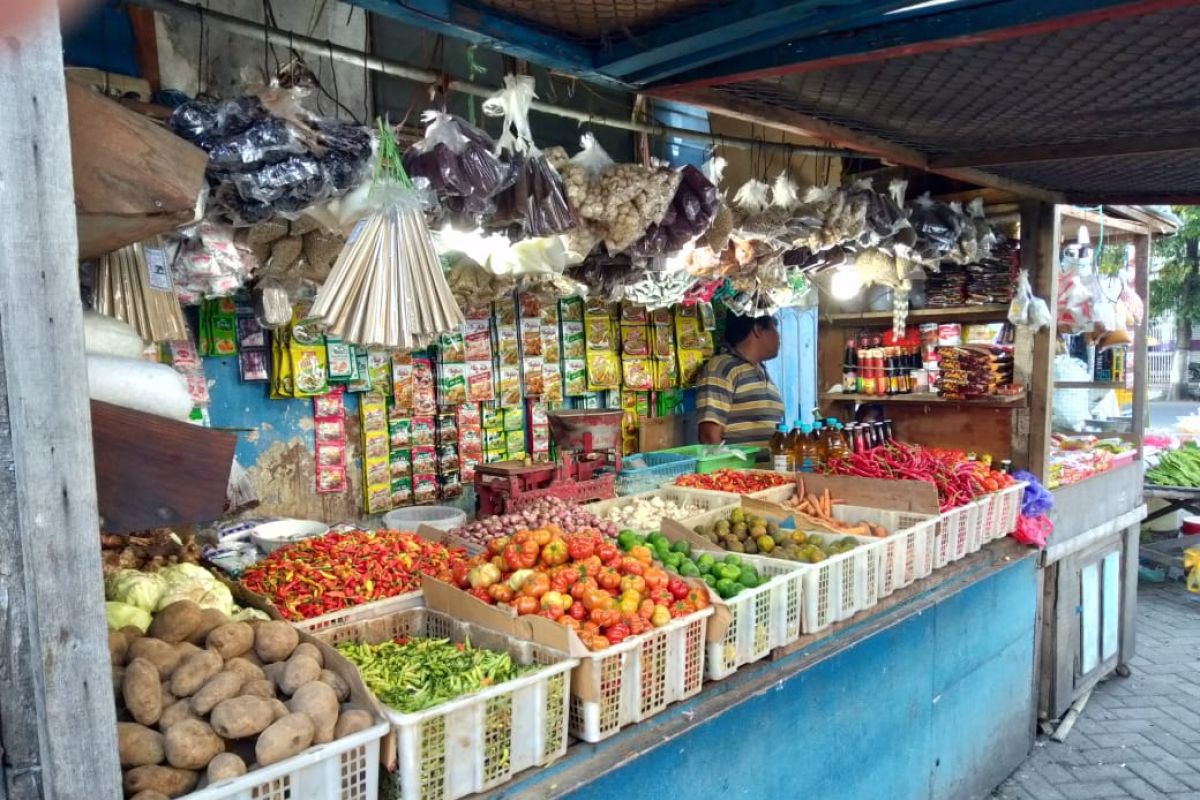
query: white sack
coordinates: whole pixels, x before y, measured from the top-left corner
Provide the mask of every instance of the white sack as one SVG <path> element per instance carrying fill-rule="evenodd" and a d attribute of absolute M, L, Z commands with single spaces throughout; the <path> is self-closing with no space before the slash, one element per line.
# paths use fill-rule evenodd
<path fill-rule="evenodd" d="M 130 324 L 118 319 L 89 310 L 83 310 L 83 327 L 86 353 L 93 354 L 120 356 L 127 358 L 139 358 L 147 346 Z"/>
<path fill-rule="evenodd" d="M 136 359 L 89 354 L 87 358 L 89 397 L 95 400 L 174 419 L 187 420 L 194 406 L 184 377 L 168 366 Z"/>

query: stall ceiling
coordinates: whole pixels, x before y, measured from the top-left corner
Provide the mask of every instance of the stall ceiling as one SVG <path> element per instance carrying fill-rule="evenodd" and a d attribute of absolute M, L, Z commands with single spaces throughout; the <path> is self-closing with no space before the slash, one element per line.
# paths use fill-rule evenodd
<path fill-rule="evenodd" d="M 1200 201 L 1200 81 L 1194 80 L 1200 41 L 1200 4 L 1192 0 L 936 0 L 563 0 L 352 0 L 355 4 L 600 83 L 629 87 L 863 151 L 891 162 L 939 172 L 959 179 L 1059 201 L 1136 203 Z"/>

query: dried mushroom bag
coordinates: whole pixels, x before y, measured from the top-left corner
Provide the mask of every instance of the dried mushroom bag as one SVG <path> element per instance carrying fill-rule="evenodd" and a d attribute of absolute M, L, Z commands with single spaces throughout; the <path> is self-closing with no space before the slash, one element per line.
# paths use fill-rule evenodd
<path fill-rule="evenodd" d="M 715 185 L 693 166 L 687 165 L 680 170 L 680 181 L 674 195 L 661 221 L 647 229 L 646 233 L 630 250 L 631 254 L 638 257 L 651 257 L 682 249 L 689 242 L 704 234 L 710 226 L 720 207 L 719 193 Z"/>
<path fill-rule="evenodd" d="M 496 207 L 490 199 L 515 180 L 516 175 L 511 164 L 505 162 L 495 153 L 496 143 L 485 133 L 455 115 L 428 109 L 421 118 L 427 125 L 424 138 L 412 146 L 404 155 L 405 169 L 412 178 L 425 178 L 445 208 L 453 216 L 464 218 L 477 224 Z"/>

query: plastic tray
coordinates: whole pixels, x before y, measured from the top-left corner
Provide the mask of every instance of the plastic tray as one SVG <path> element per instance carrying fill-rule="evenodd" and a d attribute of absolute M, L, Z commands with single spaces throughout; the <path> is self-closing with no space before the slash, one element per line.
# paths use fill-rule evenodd
<path fill-rule="evenodd" d="M 684 486 L 680 486 L 672 480 L 661 484 L 660 488 L 671 488 L 682 489 L 692 492 L 706 494 L 719 495 L 731 498 L 747 497 L 781 503 L 794 495 L 796 487 L 795 482 L 772 487 L 745 494 Z M 769 470 L 747 469 L 740 469 L 741 472 L 777 474 Z"/>
<path fill-rule="evenodd" d="M 853 536 L 861 543 L 854 550 L 833 556 L 815 564 L 808 564 L 804 574 L 804 599 L 802 621 L 802 633 L 812 633 L 822 630 L 833 623 L 850 618 L 860 611 L 875 605 L 880 596 L 885 548 L 884 539 Z M 839 534 L 818 533 L 823 537 L 842 538 Z"/>
<path fill-rule="evenodd" d="M 469 638 L 473 646 L 508 652 L 518 663 L 544 665 L 535 672 L 447 702 L 417 713 L 400 713 L 379 703 L 379 711 L 390 721 L 396 735 L 398 771 L 391 779 L 399 786 L 403 800 L 452 800 L 474 793 L 488 791 L 524 769 L 547 764 L 565 753 L 567 742 L 567 719 L 570 673 L 580 662 L 541 645 L 516 639 L 431 609 L 417 608 L 322 630 L 316 636 L 332 645 L 345 641 L 379 642 L 400 637 L 427 636 L 461 642 Z"/>
<path fill-rule="evenodd" d="M 938 516 L 858 506 L 838 505 L 833 508 L 833 516 L 842 521 L 851 523 L 862 522 L 882 526 L 891 532 L 890 536 L 877 538 L 883 545 L 880 597 L 886 597 L 933 572 L 935 557 L 935 534 Z"/>
<path fill-rule="evenodd" d="M 359 621 L 374 619 L 408 609 L 424 607 L 423 593 L 419 590 L 414 592 L 407 593 L 350 607 L 306 620 L 291 621 L 292 625 L 301 630 L 313 633 Z"/>
<path fill-rule="evenodd" d="M 419 525 L 425 525 L 445 531 L 449 531 L 464 525 L 467 520 L 467 514 L 461 509 L 449 506 L 413 506 L 399 508 L 385 513 L 382 517 L 383 523 L 389 528 L 398 530 L 415 531 Z"/>
<path fill-rule="evenodd" d="M 1013 532 L 1016 528 L 1022 505 L 1027 482 L 1016 482 L 1011 486 L 988 495 L 983 526 L 983 541 L 987 542 L 1002 538 Z"/>
<path fill-rule="evenodd" d="M 934 568 L 938 569 L 979 550 L 984 542 L 982 538 L 986 506 L 990 503 L 989 499 L 975 501 L 942 513 L 938 518 L 935 536 L 935 553 Z"/>
<path fill-rule="evenodd" d="M 573 677 L 570 707 L 570 734 L 589 742 L 598 742 L 615 734 L 624 726 L 641 721 L 663 710 L 667 705 L 693 696 L 701 690 L 704 674 L 705 636 L 706 620 L 716 609 L 709 607 L 592 655 L 581 657 L 581 665 Z"/>
<path fill-rule="evenodd" d="M 676 448 L 672 448 L 656 452 L 681 455 L 696 459 L 696 464 L 693 472 L 704 474 L 725 468 L 753 468 L 756 462 L 757 453 L 763 448 L 741 445 L 731 445 L 725 446 L 731 450 L 739 451 L 748 457 L 744 458 L 734 453 L 707 456 L 703 454 L 712 446 L 696 444 Z"/>
<path fill-rule="evenodd" d="M 705 674 L 710 680 L 719 680 L 729 676 L 741 666 L 760 660 L 773 649 L 793 643 L 800 635 L 805 564 L 761 556 L 738 554 L 743 563 L 755 566 L 760 575 L 770 577 L 766 583 L 739 593 L 736 597 L 724 600 L 730 611 L 731 620 L 725 636 L 721 641 L 708 641 Z M 696 548 L 696 552 L 709 552 L 722 559 L 727 553 L 719 549 Z"/>
<path fill-rule="evenodd" d="M 251 771 L 242 776 L 213 784 L 185 796 L 188 800 L 374 800 L 378 793 L 380 739 L 388 734 L 389 726 L 386 722 L 329 743 L 315 746 L 289 759 Z"/>
<path fill-rule="evenodd" d="M 697 492 L 674 487 L 654 489 L 655 490 L 585 505 L 584 509 L 602 518 L 608 510 L 625 505 L 636 498 L 649 499 L 657 497 L 680 504 L 687 503 L 698 506 L 700 510 L 689 514 L 676 520 L 686 525 L 691 518 L 722 508 L 733 508 L 739 503 L 736 497 L 721 493 Z M 632 529 L 640 533 L 649 533 L 659 530 L 657 526 L 646 530 Z"/>
<path fill-rule="evenodd" d="M 625 457 L 624 462 L 640 457 L 646 462 L 646 467 L 635 469 L 623 468 L 616 478 L 616 493 L 621 496 L 636 494 L 657 489 L 659 485 L 680 475 L 696 473 L 696 459 L 679 453 L 661 452 L 651 452 Z"/>

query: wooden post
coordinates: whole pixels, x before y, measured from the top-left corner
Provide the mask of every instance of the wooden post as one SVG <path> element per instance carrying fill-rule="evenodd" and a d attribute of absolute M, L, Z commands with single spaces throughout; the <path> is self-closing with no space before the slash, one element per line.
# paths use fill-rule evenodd
<path fill-rule="evenodd" d="M 1 796 L 10 800 L 117 800 L 121 796 L 114 707 L 106 634 L 86 373 L 83 353 L 72 176 L 61 45 L 57 19 L 51 15 L 32 30 L 0 38 L 0 234 L 0 665 L 0 744 L 3 748 Z"/>
<path fill-rule="evenodd" d="M 1038 201 L 1021 202 L 1021 265 L 1029 269 L 1034 294 L 1046 301 L 1050 308 L 1052 320 L 1050 326 L 1041 330 L 1032 339 L 1032 366 L 1027 385 L 1029 399 L 1027 461 L 1030 471 L 1044 483 L 1050 442 L 1053 383 L 1053 368 L 1056 338 L 1055 312 L 1058 283 L 1060 218 L 1058 206 Z"/>
<path fill-rule="evenodd" d="M 1146 401 L 1147 395 L 1148 369 L 1149 287 L 1150 257 L 1152 250 L 1152 235 L 1138 236 L 1134 241 L 1135 254 L 1134 259 L 1134 291 L 1141 298 L 1144 308 L 1142 319 L 1134 331 L 1134 376 L 1132 406 L 1132 431 L 1136 440 L 1139 461 L 1143 458 L 1143 440 L 1147 410 Z"/>

